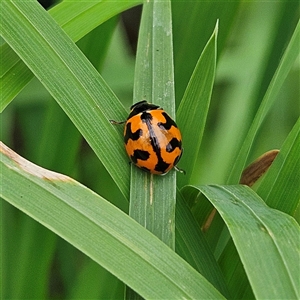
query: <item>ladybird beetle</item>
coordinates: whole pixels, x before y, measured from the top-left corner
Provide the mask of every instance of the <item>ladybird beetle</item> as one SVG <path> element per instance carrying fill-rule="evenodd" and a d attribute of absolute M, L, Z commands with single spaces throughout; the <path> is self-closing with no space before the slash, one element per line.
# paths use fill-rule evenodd
<path fill-rule="evenodd" d="M 126 151 L 130 159 L 135 165 L 144 170 L 153 174 L 163 175 L 170 171 L 173 167 L 178 171 L 185 173 L 185 171 L 180 169 L 176 166 L 182 154 L 182 140 L 180 131 L 172 118 L 160 107 L 144 100 L 134 104 L 130 108 L 130 113 L 126 121 L 118 122 L 111 120 L 111 123 L 116 124 L 125 124 L 124 133 L 124 141 Z"/>

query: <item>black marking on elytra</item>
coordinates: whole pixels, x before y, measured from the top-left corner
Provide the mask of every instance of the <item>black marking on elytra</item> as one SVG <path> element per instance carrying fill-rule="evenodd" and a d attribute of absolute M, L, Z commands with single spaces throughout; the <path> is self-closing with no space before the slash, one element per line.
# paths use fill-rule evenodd
<path fill-rule="evenodd" d="M 136 149 L 131 157 L 131 159 L 135 164 L 137 163 L 137 159 L 143 160 L 144 161 L 148 160 L 149 156 L 150 158 L 150 153 L 147 151 L 142 150 L 138 149 Z"/>
<path fill-rule="evenodd" d="M 131 139 L 135 141 L 138 140 L 143 133 L 142 129 L 138 129 L 136 132 L 132 132 L 131 128 L 131 124 L 129 121 L 126 125 L 126 128 L 124 138 L 124 143 L 127 144 L 128 140 Z"/>
<path fill-rule="evenodd" d="M 174 151 L 177 147 L 180 149 L 181 149 L 181 141 L 180 141 L 176 138 L 172 138 L 172 140 L 168 143 L 166 147 L 166 151 L 170 153 L 170 152 Z"/>
<path fill-rule="evenodd" d="M 166 120 L 166 122 L 165 123 L 161 122 L 159 122 L 157 123 L 158 127 L 159 127 L 164 130 L 170 130 L 170 129 L 173 125 L 176 129 L 177 127 L 177 126 L 175 122 L 166 112 L 162 112 L 162 114 Z"/>
<path fill-rule="evenodd" d="M 169 164 L 162 160 L 162 158 L 160 157 L 158 162 L 155 167 L 155 171 L 156 171 L 160 172 L 165 173 L 165 172 L 170 165 L 171 164 Z"/>
<path fill-rule="evenodd" d="M 151 114 L 147 112 L 143 112 L 141 116 L 141 120 L 146 124 L 149 131 L 151 145 L 153 150 L 157 156 L 158 162 L 155 167 L 155 171 L 163 173 L 167 170 L 166 169 L 171 165 L 164 161 L 161 155 L 161 150 L 158 138 L 157 137 L 154 132 L 152 122 L 151 122 L 153 118 Z"/>

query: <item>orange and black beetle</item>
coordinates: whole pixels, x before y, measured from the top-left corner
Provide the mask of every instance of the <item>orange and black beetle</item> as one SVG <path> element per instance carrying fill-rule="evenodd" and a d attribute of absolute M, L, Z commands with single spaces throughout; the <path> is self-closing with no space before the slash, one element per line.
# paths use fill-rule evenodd
<path fill-rule="evenodd" d="M 120 122 L 110 121 L 114 124 L 120 124 L 125 123 L 124 134 L 124 138 L 125 148 L 128 155 L 133 163 L 140 168 L 151 173 L 162 175 L 167 173 L 173 168 L 184 173 L 184 171 L 175 166 L 179 161 L 182 154 L 182 140 L 180 131 L 175 122 L 163 109 L 156 105 L 148 103 L 147 101 L 143 100 L 132 105 L 130 113 L 126 121 Z"/>

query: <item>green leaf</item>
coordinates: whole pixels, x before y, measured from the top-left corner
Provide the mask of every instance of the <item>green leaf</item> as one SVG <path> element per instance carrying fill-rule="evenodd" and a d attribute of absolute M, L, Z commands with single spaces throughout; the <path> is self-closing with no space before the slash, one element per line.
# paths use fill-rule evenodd
<path fill-rule="evenodd" d="M 216 66 L 217 44 L 218 22 L 211 37 L 207 43 L 198 61 L 187 87 L 184 95 L 177 112 L 178 121 L 178 125 L 181 131 L 183 138 L 183 146 L 187 145 L 184 149 L 183 155 L 181 159 L 180 164 L 186 172 L 186 176 L 179 176 L 178 181 L 179 188 L 190 182 L 194 169 L 198 170 L 199 168 L 196 163 L 198 157 L 203 134 L 208 112 L 214 80 Z"/>
<path fill-rule="evenodd" d="M 176 252 L 182 257 L 220 291 L 226 298 L 230 298 L 228 289 L 221 271 L 203 233 L 190 210 L 185 200 L 179 191 L 177 191 L 176 212 Z"/>
<path fill-rule="evenodd" d="M 119 278 L 145 298 L 164 298 L 168 299 L 181 298 L 223 298 L 213 286 L 167 246 L 139 224 L 101 197 L 72 179 L 66 176 L 46 170 L 33 164 L 21 157 L 1 143 L 1 170 L 0 179 L 2 183 L 1 195 L 4 199 L 29 215 L 65 239 Z"/>
<path fill-rule="evenodd" d="M 107 0 L 99 1 L 63 1 L 55 6 L 49 10 L 49 13 L 55 20 L 64 30 L 71 37 L 73 41 L 78 41 L 88 33 L 98 26 L 111 18 L 132 7 L 141 4 L 143 0 L 129 0 L 120 2 L 116 4 L 115 2 Z"/>
<path fill-rule="evenodd" d="M 133 0 L 116 3 L 111 1 L 92 2 L 78 1 L 80 2 L 68 1 L 64 1 L 58 4 L 49 10 L 49 15 L 60 25 L 73 41 L 77 42 L 79 40 L 95 28 L 109 19 L 125 10 L 141 3 L 142 1 Z M 6 58 L 2 60 L 5 64 L 1 69 L 0 80 L 2 91 L 2 95 L 0 103 L 0 111 L 2 112 L 4 109 L 10 102 L 26 85 L 34 76 L 30 70 L 24 63 L 6 43 L 0 47 L 0 57 Z"/>
<path fill-rule="evenodd" d="M 220 20 L 220 26 L 218 30 L 218 55 L 219 57 L 226 43 L 234 22 L 238 14 L 241 1 L 175 1 L 172 1 L 174 47 L 175 83 L 176 99 L 176 104 L 180 103 L 196 64 L 216 25 L 217 20 Z M 182 16 L 188 16 L 184 21 L 184 27 Z"/>
<path fill-rule="evenodd" d="M 265 201 L 268 205 L 291 215 L 295 216 L 296 209 L 299 205 L 300 201 L 300 179 L 299 175 L 300 165 L 300 118 L 299 118 L 286 140 L 276 158 L 265 176 L 259 186 L 257 192 Z"/>
<path fill-rule="evenodd" d="M 134 103 L 145 99 L 150 102 L 157 104 L 164 108 L 173 118 L 175 114 L 175 103 L 174 86 L 173 63 L 172 33 L 171 22 L 171 6 L 170 1 L 148 1 L 144 3 L 140 29 L 136 63 L 134 90 Z M 173 249 L 175 248 L 175 214 L 176 192 L 176 173 L 173 169 L 165 176 L 159 176 L 145 173 L 133 166 L 132 168 L 130 200 L 130 215 Z"/>
<path fill-rule="evenodd" d="M 252 145 L 260 127 L 267 114 L 274 103 L 277 95 L 289 72 L 299 54 L 300 34 L 300 20 L 295 29 L 292 37 L 283 55 L 275 73 L 264 97 L 254 119 L 237 157 L 234 162 L 229 179 L 228 178 L 228 183 L 237 183 L 248 158 Z"/>
<path fill-rule="evenodd" d="M 60 105 L 90 145 L 117 184 L 125 198 L 129 199 L 129 168 L 121 140 L 121 130 L 111 125 L 108 119 L 125 119 L 126 112 L 117 98 L 98 73 L 82 53 L 47 13 L 36 2 L 4 1 L 2 5 L 2 17 L 1 27 L 2 35 L 19 56 L 30 68 Z"/>
<path fill-rule="evenodd" d="M 86 257 L 84 265 L 82 264 L 79 272 L 77 271 L 79 274 L 76 281 L 74 285 L 72 285 L 72 290 L 68 299 L 122 299 L 124 292 L 124 287 L 123 283 L 119 281 L 116 277 L 109 273 L 92 260 Z M 95 277 L 99 283 L 95 287 Z M 108 284 L 104 284 L 107 282 Z"/>
<path fill-rule="evenodd" d="M 290 10 L 290 4 L 282 1 L 272 3 L 261 1 L 242 3 L 226 48 L 218 62 L 216 84 L 214 90 L 210 117 L 205 135 L 205 147 L 201 149 L 199 160 L 200 169 L 197 183 L 220 183 L 229 182 L 228 178 L 255 115 L 279 62 L 280 58 L 283 54 L 298 20 L 299 5 L 295 3 L 294 10 Z M 289 123 L 283 119 L 283 123 L 287 122 L 288 128 L 283 124 L 271 132 L 271 127 L 267 128 L 262 138 L 251 150 L 251 160 L 270 149 L 270 144 L 280 144 L 280 132 L 284 137 L 289 131 Z M 274 106 L 272 111 L 279 114 L 283 112 L 279 107 L 284 108 L 288 111 L 292 106 L 296 110 L 297 93 L 285 94 L 282 89 L 278 103 Z M 290 12 L 290 16 L 285 14 L 286 18 L 282 19 L 287 8 Z M 238 183 L 239 175 L 235 174 L 236 180 L 229 183 Z M 273 117 L 275 127 L 280 124 Z M 293 78 L 293 73 L 292 69 L 288 77 Z M 289 79 L 284 86 L 288 90 Z M 274 52 L 281 54 L 275 57 Z M 219 26 L 223 26 L 222 19 Z M 298 90 L 295 83 L 294 90 Z M 244 13 L 247 18 L 241 17 Z M 271 122 L 265 123 L 267 127 Z M 280 29 L 286 28 L 284 32 Z"/>
<path fill-rule="evenodd" d="M 298 239 L 300 231 L 299 226 L 292 217 L 281 212 L 270 208 L 249 188 L 245 186 L 209 186 L 187 187 L 185 191 L 187 194 L 189 189 L 196 189 L 202 192 L 207 198 L 216 208 L 226 223 L 246 272 L 253 291 L 256 298 L 261 299 L 299 299 L 298 279 L 300 269 L 299 264 L 295 263 L 299 260 L 299 246 Z"/>
<path fill-rule="evenodd" d="M 33 77 L 32 73 L 27 67 L 19 58 L 13 50 L 6 44 L 0 45 L 0 55 L 1 59 L 0 78 L 1 93 L 0 106 L 0 111 L 1 113 L 10 102 L 27 84 Z"/>

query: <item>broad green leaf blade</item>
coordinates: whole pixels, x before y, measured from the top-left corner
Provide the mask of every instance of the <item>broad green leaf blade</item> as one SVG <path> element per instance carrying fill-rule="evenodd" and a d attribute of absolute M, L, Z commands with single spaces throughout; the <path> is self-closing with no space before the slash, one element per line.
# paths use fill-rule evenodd
<path fill-rule="evenodd" d="M 144 3 L 140 29 L 135 73 L 134 96 L 134 103 L 145 99 L 150 102 L 157 104 L 164 108 L 173 118 L 175 114 L 175 103 L 174 86 L 172 36 L 171 19 L 171 6 L 169 1 L 158 1 L 148 1 Z M 176 186 L 175 184 L 176 176 L 174 169 L 164 176 L 150 175 L 133 166 L 131 176 L 130 211 L 130 215 L 173 249 L 175 246 L 175 216 Z"/>
<path fill-rule="evenodd" d="M 131 0 L 133 1 L 115 2 L 110 1 L 92 2 L 88 2 L 82 1 L 78 2 L 70 1 L 64 1 L 58 4 L 48 11 L 53 18 L 64 30 L 72 40 L 76 42 L 95 28 L 109 19 L 125 10 L 141 3 L 143 1 Z M 2 61 L 11 66 L 8 68 L 1 67 L 0 81 L 2 89 L 2 97 L 0 103 L 0 113 L 34 76 L 30 70 L 24 63 L 6 43 L 0 47 L 0 57 L 6 58 Z"/>
<path fill-rule="evenodd" d="M 195 188 L 202 192 L 207 198 L 216 208 L 224 220 L 229 230 L 243 264 L 253 291 L 257 299 L 295 299 L 299 298 L 298 277 L 299 279 L 300 265 L 294 262 L 299 261 L 300 248 L 299 247 L 299 226 L 293 218 L 279 211 L 269 208 L 249 187 L 238 185 L 240 186 L 209 186 L 189 187 L 188 189 Z"/>
<path fill-rule="evenodd" d="M 131 0 L 116 2 L 118 3 L 108 0 L 104 0 L 100 1 L 63 1 L 55 6 L 49 10 L 49 13 L 55 20 L 64 30 L 71 37 L 73 41 L 78 41 L 89 32 L 98 26 L 114 16 L 130 8 L 142 3 L 142 0 Z"/>
<path fill-rule="evenodd" d="M 259 186 L 257 192 L 264 200 L 268 205 L 272 207 L 294 216 L 297 208 L 300 202 L 300 150 L 300 118 L 299 118 L 286 140 L 276 158 L 265 176 Z"/>
<path fill-rule="evenodd" d="M 224 299 L 217 290 L 205 279 L 168 247 L 135 221 L 101 197 L 72 179 L 66 176 L 46 170 L 33 164 L 21 157 L 1 143 L 1 169 L 0 180 L 2 184 L 1 197 L 26 213 L 65 239 L 123 281 L 145 298 L 163 298 L 167 299 L 182 298 L 189 298 Z"/>
<path fill-rule="evenodd" d="M 179 188 L 190 182 L 194 170 L 199 168 L 196 163 L 198 156 L 203 134 L 209 108 L 216 67 L 217 44 L 218 22 L 211 37 L 207 43 L 199 59 L 195 68 L 177 112 L 178 120 L 178 125 L 182 133 L 184 151 L 179 165 L 186 171 L 186 176 L 179 176 L 178 181 Z"/>
<path fill-rule="evenodd" d="M 1 27 L 2 35 L 40 80 L 60 105 L 90 145 L 117 184 L 125 198 L 129 198 L 129 170 L 127 158 L 124 152 L 120 129 L 110 124 L 109 119 L 121 120 L 125 118 L 126 113 L 115 95 L 85 57 L 48 14 L 41 7 L 37 2 L 3 1 L 2 6 L 2 17 Z"/>
<path fill-rule="evenodd" d="M 292 37 L 283 55 L 279 65 L 274 75 L 266 93 L 263 99 L 241 148 L 232 168 L 228 183 L 237 183 L 248 158 L 252 145 L 260 127 L 267 114 L 274 103 L 277 95 L 287 75 L 294 63 L 299 54 L 300 34 L 300 20 L 296 27 Z"/>
<path fill-rule="evenodd" d="M 113 17 L 100 26 L 97 27 L 86 35 L 82 39 L 78 41 L 77 45 L 81 50 L 87 57 L 92 64 L 98 71 L 102 72 L 104 62 L 107 56 L 108 50 L 110 46 L 115 30 L 116 32 L 117 25 L 119 20 L 118 17 Z"/>

